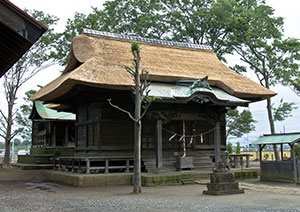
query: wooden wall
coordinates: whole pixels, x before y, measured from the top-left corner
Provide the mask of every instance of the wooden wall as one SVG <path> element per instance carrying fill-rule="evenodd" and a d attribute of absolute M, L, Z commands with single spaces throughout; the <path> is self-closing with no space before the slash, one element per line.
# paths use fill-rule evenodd
<path fill-rule="evenodd" d="M 156 162 L 157 135 L 156 128 L 156 123 L 159 118 L 163 120 L 162 144 L 163 152 L 164 166 L 175 168 L 176 155 L 180 157 L 183 153 L 182 142 L 179 142 L 180 136 L 176 136 L 170 142 L 169 139 L 174 133 L 178 134 L 182 134 L 182 120 L 185 120 L 186 130 L 186 135 L 195 135 L 191 144 L 189 143 L 191 138 L 187 138 L 187 155 L 193 156 L 197 160 L 203 158 L 208 161 L 208 166 L 211 166 L 212 158 L 214 154 L 214 128 L 217 121 L 221 124 L 221 147 L 225 150 L 225 108 L 218 106 L 207 104 L 202 105 L 194 102 L 186 104 L 162 103 L 153 103 L 143 120 L 142 125 L 142 155 L 144 163 L 150 170 L 155 168 Z M 76 131 L 76 155 L 98 155 L 123 156 L 133 155 L 134 133 L 134 122 L 130 120 L 126 114 L 114 108 L 108 104 L 107 99 L 111 98 L 113 103 L 124 109 L 128 110 L 132 113 L 134 108 L 133 99 L 129 92 L 116 92 L 112 93 L 98 93 L 89 98 L 88 95 L 81 95 L 77 103 L 73 105 L 77 114 Z"/>

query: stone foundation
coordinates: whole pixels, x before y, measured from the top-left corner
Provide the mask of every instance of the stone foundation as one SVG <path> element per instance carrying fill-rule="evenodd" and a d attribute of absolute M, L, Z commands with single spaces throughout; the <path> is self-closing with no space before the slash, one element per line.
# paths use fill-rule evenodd
<path fill-rule="evenodd" d="M 234 174 L 230 172 L 216 172 L 210 175 L 210 182 L 207 186 L 208 190 L 207 191 L 203 191 L 203 194 L 214 195 L 220 195 L 233 194 L 237 194 L 244 193 L 244 190 L 239 188 L 238 182 L 236 182 Z"/>

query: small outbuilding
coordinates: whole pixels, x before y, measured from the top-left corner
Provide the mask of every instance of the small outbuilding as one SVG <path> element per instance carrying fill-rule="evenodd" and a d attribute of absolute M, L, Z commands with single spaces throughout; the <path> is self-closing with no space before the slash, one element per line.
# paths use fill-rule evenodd
<path fill-rule="evenodd" d="M 295 152 L 295 144 L 300 143 L 300 131 L 295 133 L 269 134 L 262 135 L 257 141 L 252 143 L 253 144 L 258 145 L 259 149 L 260 161 L 261 180 L 275 180 L 291 181 L 298 182 L 300 175 L 300 163 Z M 275 145 L 273 144 L 280 145 L 281 153 L 281 161 L 264 161 L 262 158 L 262 151 L 266 145 Z M 291 147 L 292 157 L 288 159 L 284 159 L 283 150 L 283 144 L 287 144 Z"/>
<path fill-rule="evenodd" d="M 55 110 L 51 109 L 49 104 L 45 104 L 41 101 L 34 101 L 32 111 L 29 118 L 32 120 L 32 148 L 51 147 L 75 147 L 75 125 L 76 115 L 72 113 L 68 112 L 58 112 Z"/>
<path fill-rule="evenodd" d="M 76 115 L 72 113 L 68 112 L 58 112 L 50 108 L 56 105 L 45 104 L 41 101 L 34 101 L 31 113 L 29 118 L 32 120 L 32 143 L 29 155 L 18 155 L 18 164 L 21 166 L 20 164 L 51 164 L 53 156 L 65 156 L 63 155 L 74 156 L 75 140 L 75 127 Z M 48 166 L 52 168 L 52 165 Z"/>

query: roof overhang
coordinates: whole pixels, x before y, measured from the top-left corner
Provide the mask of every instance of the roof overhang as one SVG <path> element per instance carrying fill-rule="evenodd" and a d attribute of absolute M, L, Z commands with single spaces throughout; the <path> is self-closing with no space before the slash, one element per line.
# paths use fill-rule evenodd
<path fill-rule="evenodd" d="M 186 103 L 192 101 L 202 104 L 205 103 L 210 102 L 216 105 L 229 106 L 245 106 L 247 107 L 250 102 L 249 100 L 244 100 L 233 96 L 221 89 L 216 87 L 210 87 L 206 88 L 202 87 L 195 87 L 193 88 L 191 84 L 171 83 L 164 83 L 152 82 L 148 89 L 149 93 L 148 94 L 149 96 L 154 97 L 155 101 L 161 102 L 180 103 Z M 197 80 L 190 80 L 191 83 Z"/>
<path fill-rule="evenodd" d="M 37 21 L 22 10 L 7 0 L 0 0 L 0 50 L 0 77 L 4 75 L 8 69 L 12 67 L 22 56 L 40 37 L 47 29 L 46 27 Z"/>
<path fill-rule="evenodd" d="M 33 106 L 33 108 L 29 118 L 33 120 L 37 119 L 50 120 L 70 121 L 75 121 L 76 119 L 76 115 L 72 113 L 66 112 L 59 112 L 53 109 L 49 108 L 48 109 L 49 104 L 43 104 L 43 102 L 41 101 L 34 101 Z M 51 105 L 50 106 L 51 108 Z"/>
<path fill-rule="evenodd" d="M 251 144 L 260 145 L 264 145 L 281 144 L 294 144 L 299 142 L 300 140 L 300 132 L 296 132 L 294 133 L 290 133 L 276 134 L 270 135 L 272 134 L 266 134 L 262 136 L 256 141 Z"/>

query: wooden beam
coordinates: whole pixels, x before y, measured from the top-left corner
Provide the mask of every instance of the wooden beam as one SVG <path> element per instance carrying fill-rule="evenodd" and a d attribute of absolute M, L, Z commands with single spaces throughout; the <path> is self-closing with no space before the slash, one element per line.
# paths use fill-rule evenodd
<path fill-rule="evenodd" d="M 221 161 L 221 149 L 220 147 L 221 143 L 220 126 L 220 122 L 217 122 L 215 127 L 214 134 L 214 139 L 215 155 L 215 165 L 220 159 Z"/>
<path fill-rule="evenodd" d="M 157 152 L 156 162 L 157 168 L 162 168 L 162 158 L 163 160 L 162 153 L 162 120 L 157 120 L 157 150 L 156 154 Z"/>

